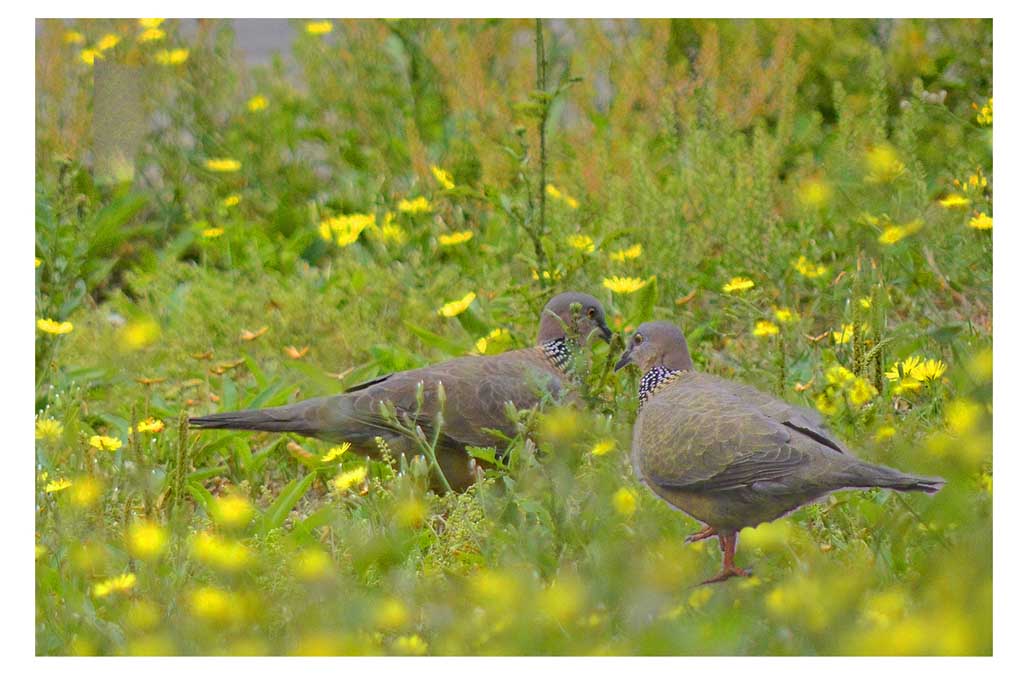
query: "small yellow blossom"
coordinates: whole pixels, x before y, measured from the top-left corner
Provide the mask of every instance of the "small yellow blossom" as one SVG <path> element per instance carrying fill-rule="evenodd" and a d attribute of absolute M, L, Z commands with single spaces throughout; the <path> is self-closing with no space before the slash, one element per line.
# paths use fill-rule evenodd
<path fill-rule="evenodd" d="M 753 335 L 757 337 L 765 337 L 778 334 L 780 328 L 774 323 L 767 320 L 760 320 L 756 322 L 753 331 Z"/>
<path fill-rule="evenodd" d="M 397 209 L 400 213 L 414 214 L 418 214 L 431 212 L 433 208 L 431 202 L 424 196 L 420 196 L 413 199 L 403 199 L 398 202 Z"/>
<path fill-rule="evenodd" d="M 929 359 L 918 366 L 913 376 L 923 381 L 933 381 L 941 377 L 945 372 L 947 367 L 941 360 Z"/>
<path fill-rule="evenodd" d="M 133 589 L 137 582 L 136 574 L 130 573 L 123 574 L 106 580 L 96 584 L 92 590 L 94 597 L 105 597 L 116 592 L 124 592 Z"/>
<path fill-rule="evenodd" d="M 221 227 L 214 227 L 212 228 L 206 228 L 201 231 L 201 236 L 205 238 L 213 239 L 217 238 L 221 236 L 225 233 L 225 229 Z"/>
<path fill-rule="evenodd" d="M 827 415 L 833 415 L 837 412 L 838 404 L 832 395 L 828 391 L 824 391 L 816 396 L 815 401 L 815 408 L 821 413 Z"/>
<path fill-rule="evenodd" d="M 442 187 L 447 190 L 451 190 L 456 186 L 450 173 L 436 165 L 432 165 L 431 170 L 432 174 Z"/>
<path fill-rule="evenodd" d="M 406 243 L 407 239 L 407 233 L 400 225 L 392 224 L 388 218 L 381 229 L 381 236 L 383 241 L 400 245 Z"/>
<path fill-rule="evenodd" d="M 127 530 L 126 535 L 127 548 L 131 555 L 138 559 L 149 561 L 157 559 L 163 555 L 167 547 L 167 532 L 165 528 L 151 521 L 144 520 L 133 523 Z"/>
<path fill-rule="evenodd" d="M 161 333 L 160 325 L 154 320 L 149 318 L 140 318 L 129 321 L 117 332 L 117 341 L 121 350 L 126 351 L 140 350 L 151 345 L 157 341 Z"/>
<path fill-rule="evenodd" d="M 828 268 L 824 265 L 812 263 L 805 256 L 801 255 L 793 266 L 800 274 L 808 278 L 817 278 L 824 275 L 828 272 Z"/>
<path fill-rule="evenodd" d="M 891 381 L 894 382 L 902 378 L 912 377 L 913 373 L 923 361 L 923 357 L 911 356 L 906 359 L 893 365 L 889 370 L 885 372 L 885 377 Z"/>
<path fill-rule="evenodd" d="M 449 234 L 443 234 L 439 235 L 438 240 L 441 246 L 451 246 L 465 243 L 473 238 L 474 232 L 470 230 L 464 230 L 466 231 L 453 232 Z"/>
<path fill-rule="evenodd" d="M 357 241 L 364 230 L 377 228 L 375 214 L 356 213 L 328 218 L 319 223 L 319 232 L 323 239 L 328 241 L 333 240 L 341 247 L 346 247 Z"/>
<path fill-rule="evenodd" d="M 543 270 L 540 277 L 538 270 L 532 270 L 532 280 L 538 281 L 540 279 L 548 281 L 557 281 L 562 278 L 562 274 L 558 269 L 551 272 L 547 270 Z"/>
<path fill-rule="evenodd" d="M 822 208 L 827 205 L 831 198 L 833 192 L 831 184 L 822 177 L 812 177 L 803 181 L 798 188 L 797 195 L 801 203 L 807 206 L 815 208 Z"/>
<path fill-rule="evenodd" d="M 457 316 L 466 311 L 476 298 L 475 292 L 469 292 L 463 298 L 445 303 L 438 309 L 438 313 L 442 316 L 448 318 Z"/>
<path fill-rule="evenodd" d="M 852 340 L 854 333 L 854 324 L 842 324 L 840 331 L 833 331 L 832 335 L 833 339 L 836 344 L 844 344 L 848 343 Z"/>
<path fill-rule="evenodd" d="M 228 529 L 238 529 L 247 526 L 254 515 L 254 508 L 247 498 L 238 494 L 232 493 L 225 496 L 215 498 L 211 510 L 211 514 L 218 525 Z"/>
<path fill-rule="evenodd" d="M 211 532 L 205 531 L 196 535 L 191 542 L 191 551 L 193 556 L 200 561 L 208 565 L 226 572 L 234 572 L 239 571 L 249 565 L 252 560 L 251 550 L 243 543 L 239 541 L 225 539 Z"/>
<path fill-rule="evenodd" d="M 774 308 L 773 313 L 775 318 L 778 322 L 783 324 L 790 323 L 796 320 L 795 313 L 789 308 L 784 307 L 780 308 Z"/>
<path fill-rule="evenodd" d="M 67 44 L 73 44 L 78 45 L 86 43 L 86 36 L 79 31 L 71 30 L 63 33 L 63 41 Z"/>
<path fill-rule="evenodd" d="M 849 400 L 855 406 L 860 406 L 872 400 L 877 394 L 877 390 L 870 382 L 863 378 L 858 377 L 853 382 L 849 390 Z"/>
<path fill-rule="evenodd" d="M 970 199 L 956 193 L 953 193 L 938 201 L 940 205 L 946 208 L 951 208 L 967 206 L 971 203 Z"/>
<path fill-rule="evenodd" d="M 242 197 L 238 194 L 231 194 L 223 199 L 220 204 L 225 208 L 233 207 L 238 205 L 241 201 Z"/>
<path fill-rule="evenodd" d="M 484 337 L 478 339 L 475 344 L 476 350 L 482 354 L 488 354 L 497 353 L 504 350 L 510 339 L 510 334 L 508 330 L 501 328 L 496 328 Z"/>
<path fill-rule="evenodd" d="M 722 291 L 726 293 L 741 292 L 749 290 L 755 286 L 755 282 L 750 279 L 737 276 L 739 277 L 734 277 L 722 287 Z"/>
<path fill-rule="evenodd" d="M 356 485 L 360 485 L 367 477 L 367 468 L 363 466 L 342 473 L 333 479 L 332 483 L 336 491 L 343 492 Z"/>
<path fill-rule="evenodd" d="M 858 301 L 859 306 L 863 309 L 870 309 L 872 306 L 872 299 L 870 296 L 868 297 L 859 298 Z"/>
<path fill-rule="evenodd" d="M 298 577 L 306 581 L 317 581 L 329 574 L 332 568 L 332 562 L 328 554 L 323 550 L 319 548 L 307 548 L 299 552 L 294 563 L 294 569 Z"/>
<path fill-rule="evenodd" d="M 63 426 L 59 421 L 48 418 L 38 418 L 35 423 L 35 439 L 56 440 L 63 434 Z"/>
<path fill-rule="evenodd" d="M 137 40 L 140 43 L 153 42 L 162 40 L 166 37 L 166 33 L 162 29 L 156 28 L 144 30 L 138 37 Z"/>
<path fill-rule="evenodd" d="M 616 449 L 617 444 L 615 440 L 610 438 L 600 440 L 594 444 L 591 450 L 591 454 L 594 456 L 602 456 L 612 452 Z"/>
<path fill-rule="evenodd" d="M 980 212 L 977 216 L 973 217 L 969 222 L 969 227 L 979 230 L 990 230 L 993 226 L 993 219 L 984 212 Z"/>
<path fill-rule="evenodd" d="M 965 399 L 959 399 L 948 403 L 946 410 L 946 422 L 950 431 L 957 435 L 963 435 L 973 431 L 980 421 L 982 408 L 979 404 Z"/>
<path fill-rule="evenodd" d="M 875 433 L 873 438 L 875 442 L 880 442 L 888 440 L 892 438 L 896 435 L 896 431 L 895 427 L 888 425 L 879 428 Z"/>
<path fill-rule="evenodd" d="M 570 246 L 575 249 L 585 253 L 592 253 L 595 249 L 595 245 L 593 239 L 589 236 L 581 234 L 575 234 L 568 237 L 567 241 Z"/>
<path fill-rule="evenodd" d="M 866 156 L 866 162 L 869 172 L 865 180 L 872 183 L 890 183 L 904 173 L 905 167 L 894 148 L 887 144 L 881 144 L 869 150 Z"/>
<path fill-rule="evenodd" d="M 157 63 L 164 65 L 179 65 L 184 63 L 189 58 L 189 50 L 186 48 L 176 48 L 171 50 L 165 49 L 161 50 L 155 54 L 155 59 Z"/>
<path fill-rule="evenodd" d="M 36 257 L 35 260 L 35 268 L 37 268 L 42 264 L 42 260 L 40 258 Z"/>
<path fill-rule="evenodd" d="M 965 186 L 968 190 L 972 189 L 987 188 L 987 178 L 979 168 L 975 173 L 970 175 Z M 959 180 L 954 180 L 955 184 L 959 185 Z"/>
<path fill-rule="evenodd" d="M 396 654 L 405 655 L 416 655 L 418 656 L 426 654 L 428 650 L 428 645 L 418 634 L 400 636 L 393 641 L 393 650 Z"/>
<path fill-rule="evenodd" d="M 883 231 L 878 238 L 879 243 L 886 245 L 894 244 L 906 237 L 920 230 L 923 225 L 923 221 L 918 219 L 902 225 L 889 224 Z"/>
<path fill-rule="evenodd" d="M 631 489 L 624 487 L 617 490 L 612 497 L 612 503 L 614 508 L 617 513 L 625 517 L 632 515 L 635 512 L 637 503 L 637 496 Z"/>
<path fill-rule="evenodd" d="M 72 482 L 63 477 L 49 482 L 44 488 L 45 493 L 55 493 L 66 489 L 72 487 Z"/>
<path fill-rule="evenodd" d="M 161 18 L 142 18 L 138 20 L 138 24 L 143 28 L 150 29 L 157 28 L 163 23 L 165 19 Z"/>
<path fill-rule="evenodd" d="M 255 95 L 248 100 L 246 106 L 249 112 L 257 112 L 266 109 L 268 106 L 268 99 L 262 95 Z"/>
<path fill-rule="evenodd" d="M 333 28 L 333 22 L 326 20 L 319 21 L 307 22 L 306 21 L 305 28 L 306 33 L 313 35 L 324 35 L 332 32 Z"/>
<path fill-rule="evenodd" d="M 90 48 L 88 49 L 84 49 L 79 53 L 79 57 L 82 62 L 90 66 L 94 65 L 96 59 L 103 59 L 104 57 L 100 50 Z"/>
<path fill-rule="evenodd" d="M 632 259 L 636 259 L 641 256 L 643 252 L 643 248 L 641 244 L 636 244 L 628 248 L 616 250 L 610 254 L 610 259 L 614 261 L 621 262 Z"/>
<path fill-rule="evenodd" d="M 576 210 L 579 206 L 579 202 L 564 191 L 561 190 L 551 184 L 546 184 L 546 194 L 552 198 L 559 200 L 567 204 L 571 208 Z"/>
<path fill-rule="evenodd" d="M 350 442 L 344 442 L 338 446 L 332 447 L 319 461 L 323 463 L 327 463 L 332 462 L 338 459 L 351 449 L 352 445 Z"/>
<path fill-rule="evenodd" d="M 95 504 L 99 499 L 102 493 L 103 487 L 102 483 L 97 479 L 90 477 L 85 477 L 77 479 L 73 482 L 69 496 L 71 503 L 76 506 L 82 508 L 88 508 Z"/>
<path fill-rule="evenodd" d="M 96 48 L 100 51 L 105 51 L 114 48 L 121 40 L 120 36 L 113 34 L 106 34 L 96 43 Z"/>
<path fill-rule="evenodd" d="M 405 606 L 398 599 L 390 597 L 383 601 L 379 606 L 375 613 L 375 622 L 378 627 L 385 630 L 395 630 L 404 627 L 411 618 Z"/>
<path fill-rule="evenodd" d="M 612 276 L 614 277 L 604 278 L 602 282 L 602 286 L 615 293 L 624 294 L 629 294 L 637 291 L 644 287 L 648 284 L 649 280 L 633 277 L 628 277 Z"/>
<path fill-rule="evenodd" d="M 980 125 L 985 126 L 993 125 L 993 98 L 989 98 L 984 106 L 981 107 L 975 121 Z"/>
<path fill-rule="evenodd" d="M 207 169 L 214 172 L 219 172 L 226 173 L 239 171 L 241 167 L 241 162 L 231 158 L 214 158 L 205 160 L 204 164 Z"/>
<path fill-rule="evenodd" d="M 111 452 L 119 450 L 123 445 L 122 441 L 118 438 L 100 435 L 93 435 L 89 440 L 89 445 L 101 451 L 111 451 Z"/>
<path fill-rule="evenodd" d="M 229 592 L 212 586 L 203 586 L 190 592 L 188 597 L 189 609 L 190 613 L 197 618 L 217 623 L 226 623 L 235 619 L 238 613 L 237 604 Z"/>
<path fill-rule="evenodd" d="M 825 375 L 827 384 L 840 387 L 851 383 L 856 377 L 852 371 L 839 364 L 836 364 L 828 368 Z"/>
<path fill-rule="evenodd" d="M 73 331 L 74 327 L 72 323 L 68 321 L 60 322 L 55 321 L 49 318 L 37 319 L 37 328 L 46 333 L 54 335 L 60 335 L 69 333 Z"/>

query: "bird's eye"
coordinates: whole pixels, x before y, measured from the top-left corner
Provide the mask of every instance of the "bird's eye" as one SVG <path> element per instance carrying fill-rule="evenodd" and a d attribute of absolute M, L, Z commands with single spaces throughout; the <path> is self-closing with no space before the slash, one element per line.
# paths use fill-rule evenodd
<path fill-rule="evenodd" d="M 587 312 L 587 316 L 591 319 L 595 319 L 596 315 L 596 311 L 594 307 L 589 307 Z"/>
<path fill-rule="evenodd" d="M 640 335 L 635 335 L 633 341 L 635 346 L 640 345 L 643 341 L 643 337 Z"/>

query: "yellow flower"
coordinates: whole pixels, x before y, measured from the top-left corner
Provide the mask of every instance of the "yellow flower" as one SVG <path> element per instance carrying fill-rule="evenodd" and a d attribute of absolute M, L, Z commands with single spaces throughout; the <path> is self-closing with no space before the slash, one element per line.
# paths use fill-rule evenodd
<path fill-rule="evenodd" d="M 63 477 L 49 482 L 44 488 L 45 493 L 55 493 L 66 489 L 72 487 L 72 482 Z"/>
<path fill-rule="evenodd" d="M 37 319 L 37 328 L 46 333 L 54 335 L 60 335 L 69 333 L 73 331 L 73 325 L 70 321 L 58 322 L 49 318 Z"/>
<path fill-rule="evenodd" d="M 969 176 L 967 183 L 969 187 L 974 189 L 987 187 L 987 179 L 979 168 L 976 173 Z M 953 181 L 958 184 L 958 179 Z"/>
<path fill-rule="evenodd" d="M 428 645 L 418 634 L 400 636 L 393 641 L 393 651 L 398 654 L 403 655 L 423 655 L 427 653 L 428 649 Z"/>
<path fill-rule="evenodd" d="M 953 193 L 940 200 L 939 198 L 939 204 L 946 208 L 962 207 L 970 204 L 971 200 L 957 193 Z"/>
<path fill-rule="evenodd" d="M 571 208 L 576 210 L 579 206 L 579 202 L 565 192 L 560 190 L 551 184 L 546 184 L 546 192 L 548 196 L 566 203 Z"/>
<path fill-rule="evenodd" d="M 231 194 L 223 199 L 221 202 L 221 205 L 226 208 L 237 206 L 241 201 L 242 197 L 238 194 Z"/>
<path fill-rule="evenodd" d="M 166 35 L 165 31 L 158 28 L 152 28 L 144 31 L 138 36 L 137 41 L 141 43 L 158 41 L 164 39 Z"/>
<path fill-rule="evenodd" d="M 816 278 L 822 276 L 827 273 L 828 267 L 810 262 L 805 256 L 801 255 L 793 266 L 800 274 L 808 278 Z"/>
<path fill-rule="evenodd" d="M 232 493 L 225 496 L 215 498 L 211 509 L 211 513 L 216 523 L 225 528 L 232 529 L 238 529 L 247 526 L 254 515 L 254 509 L 248 499 L 238 494 Z"/>
<path fill-rule="evenodd" d="M 67 44 L 84 44 L 87 38 L 80 32 L 73 30 L 63 33 L 63 41 Z"/>
<path fill-rule="evenodd" d="M 59 438 L 63 432 L 63 426 L 59 421 L 48 418 L 38 418 L 35 423 L 35 439 L 54 440 Z"/>
<path fill-rule="evenodd" d="M 757 321 L 753 330 L 753 335 L 757 337 L 764 337 L 778 334 L 780 328 L 774 323 L 767 320 L 760 320 Z"/>
<path fill-rule="evenodd" d="M 306 32 L 311 35 L 324 35 L 332 32 L 333 28 L 332 22 L 327 20 L 321 20 L 323 21 L 306 22 L 305 27 Z"/>
<path fill-rule="evenodd" d="M 227 158 L 214 158 L 212 159 L 207 159 L 204 163 L 205 166 L 209 171 L 226 173 L 239 171 L 241 167 L 241 163 L 235 159 Z"/>
<path fill-rule="evenodd" d="M 567 240 L 569 245 L 573 248 L 582 252 L 589 253 L 593 252 L 595 249 L 595 245 L 593 239 L 589 236 L 581 234 L 577 234 L 570 236 Z"/>
<path fill-rule="evenodd" d="M 141 318 L 130 321 L 117 332 L 117 340 L 121 349 L 125 351 L 138 350 L 151 345 L 158 340 L 161 332 L 159 325 L 154 319 Z"/>
<path fill-rule="evenodd" d="M 892 382 L 894 382 L 902 378 L 912 377 L 914 372 L 923 361 L 922 357 L 911 356 L 900 362 L 893 364 L 892 368 L 885 372 L 885 377 Z"/>
<path fill-rule="evenodd" d="M 449 234 L 442 234 L 437 238 L 441 246 L 449 246 L 462 244 L 472 239 L 474 234 L 472 230 L 464 230 L 466 231 L 453 232 Z"/>
<path fill-rule="evenodd" d="M 95 59 L 103 59 L 104 57 L 101 51 L 89 48 L 91 49 L 84 49 L 79 53 L 79 57 L 82 62 L 90 66 L 94 65 Z"/>
<path fill-rule="evenodd" d="M 849 390 L 849 399 L 852 404 L 856 406 L 860 406 L 872 400 L 877 394 L 876 388 L 869 382 L 863 378 L 858 377 L 854 381 Z"/>
<path fill-rule="evenodd" d="M 992 125 L 993 121 L 993 98 L 989 98 L 984 106 L 981 107 L 976 119 L 976 121 L 979 125 L 986 126 Z"/>
<path fill-rule="evenodd" d="M 754 287 L 755 283 L 746 277 L 739 277 L 734 277 L 722 287 L 722 291 L 726 293 L 741 292 L 748 290 Z"/>
<path fill-rule="evenodd" d="M 405 243 L 407 239 L 407 235 L 404 229 L 398 225 L 392 224 L 388 219 L 381 229 L 381 237 L 386 242 L 393 243 L 399 245 Z"/>
<path fill-rule="evenodd" d="M 47 550 L 44 545 L 36 544 L 35 547 L 35 559 L 37 560 L 46 554 Z"/>
<path fill-rule="evenodd" d="M 899 177 L 905 171 L 905 167 L 894 148 L 887 144 L 882 144 L 869 150 L 866 156 L 866 161 L 869 171 L 865 181 L 875 183 L 888 183 Z"/>
<path fill-rule="evenodd" d="M 610 254 L 610 259 L 614 261 L 621 262 L 632 259 L 636 259 L 642 255 L 643 249 L 641 244 L 636 244 L 628 248 L 617 250 Z"/>
<path fill-rule="evenodd" d="M 951 432 L 957 435 L 963 435 L 973 431 L 980 421 L 982 408 L 979 404 L 967 400 L 959 399 L 951 402 L 947 405 L 946 412 L 946 422 Z"/>
<path fill-rule="evenodd" d="M 624 487 L 617 490 L 612 497 L 612 503 L 614 508 L 617 513 L 625 517 L 632 515 L 636 511 L 637 499 L 636 494 L 628 488 Z"/>
<path fill-rule="evenodd" d="M 328 575 L 332 567 L 332 562 L 328 554 L 323 550 L 319 548 L 307 548 L 298 553 L 294 565 L 294 569 L 298 577 L 306 581 L 317 581 Z"/>
<path fill-rule="evenodd" d="M 79 507 L 84 508 L 92 506 L 99 498 L 102 492 L 103 487 L 100 481 L 90 477 L 84 477 L 73 482 L 69 496 L 72 504 Z"/>
<path fill-rule="evenodd" d="M 540 278 L 547 281 L 557 281 L 562 278 L 562 274 L 558 269 L 551 272 L 547 270 L 543 270 L 540 277 L 538 270 L 532 270 L 532 279 L 536 281 L 540 280 Z"/>
<path fill-rule="evenodd" d="M 361 466 L 352 470 L 344 472 L 334 478 L 332 482 L 335 489 L 341 493 L 356 485 L 360 485 L 367 477 L 367 467 Z"/>
<path fill-rule="evenodd" d="M 406 625 L 410 618 L 406 608 L 398 599 L 390 597 L 382 602 L 375 613 L 375 622 L 378 627 L 385 630 L 395 630 L 401 628 Z"/>
<path fill-rule="evenodd" d="M 595 443 L 591 450 L 591 454 L 594 456 L 602 456 L 614 451 L 617 445 L 616 441 L 614 439 L 606 438 Z"/>
<path fill-rule="evenodd" d="M 323 463 L 328 463 L 336 460 L 345 454 L 353 445 L 349 442 L 343 442 L 341 445 L 333 447 L 319 460 Z"/>
<path fill-rule="evenodd" d="M 624 294 L 629 294 L 637 291 L 646 286 L 649 281 L 635 277 L 626 277 L 615 276 L 608 278 L 604 278 L 602 282 L 602 286 L 615 293 Z"/>
<path fill-rule="evenodd" d="M 443 169 L 435 165 L 431 165 L 431 172 L 435 178 L 444 189 L 449 190 L 453 189 L 455 186 L 452 175 Z"/>
<path fill-rule="evenodd" d="M 165 65 L 179 65 L 184 63 L 189 58 L 189 50 L 185 48 L 176 48 L 171 50 L 163 49 L 155 54 L 155 58 L 156 62 Z"/>
<path fill-rule="evenodd" d="M 129 553 L 136 558 L 149 561 L 157 559 L 163 555 L 167 547 L 167 531 L 161 526 L 153 522 L 145 520 L 133 523 L 126 531 L 126 541 Z"/>
<path fill-rule="evenodd" d="M 993 219 L 984 212 L 980 212 L 977 216 L 973 217 L 969 222 L 969 227 L 980 230 L 988 230 L 993 228 Z"/>
<path fill-rule="evenodd" d="M 795 321 L 795 314 L 791 309 L 784 307 L 782 308 L 774 308 L 773 312 L 776 320 L 780 323 L 786 324 Z"/>
<path fill-rule="evenodd" d="M 828 181 L 821 177 L 812 177 L 803 181 L 798 188 L 798 198 L 802 204 L 810 207 L 821 208 L 828 204 L 832 195 L 832 188 Z"/>
<path fill-rule="evenodd" d="M 268 106 L 268 99 L 262 95 L 255 95 L 248 100 L 246 106 L 250 112 L 257 112 L 266 109 Z"/>
<path fill-rule="evenodd" d="M 844 386 L 853 381 L 856 377 L 852 371 L 839 364 L 835 364 L 828 369 L 825 375 L 827 384 L 837 386 Z"/>
<path fill-rule="evenodd" d="M 493 353 L 497 353 L 504 349 L 510 338 L 509 330 L 499 328 L 492 331 L 484 337 L 478 339 L 475 344 L 476 349 L 480 354 Z"/>
<path fill-rule="evenodd" d="M 236 572 L 248 566 L 252 559 L 251 550 L 241 542 L 222 538 L 210 532 L 206 531 L 198 534 L 191 540 L 191 551 L 193 556 L 200 561 L 208 565 L 226 572 Z"/>
<path fill-rule="evenodd" d="M 918 366 L 914 371 L 914 377 L 923 381 L 933 381 L 941 377 L 945 372 L 947 367 L 941 360 L 929 359 Z"/>
<path fill-rule="evenodd" d="M 564 625 L 575 621 L 583 604 L 584 591 L 580 583 L 574 579 L 563 579 L 551 583 L 539 596 L 538 603 L 540 610 L 557 624 Z"/>
<path fill-rule="evenodd" d="M 96 43 L 96 48 L 100 51 L 105 51 L 114 48 L 121 40 L 120 36 L 113 34 L 106 34 Z"/>
<path fill-rule="evenodd" d="M 40 258 L 36 257 L 35 260 L 35 268 L 37 268 L 42 264 L 42 260 Z"/>
<path fill-rule="evenodd" d="M 116 592 L 122 592 L 130 590 L 134 588 L 137 582 L 137 578 L 135 574 L 131 573 L 123 573 L 125 574 L 108 579 L 96 584 L 92 590 L 94 597 L 105 597 Z"/>
<path fill-rule="evenodd" d="M 201 236 L 205 238 L 213 239 L 217 238 L 221 236 L 225 233 L 225 229 L 221 227 L 215 227 L 213 228 L 206 228 L 201 231 Z"/>
<path fill-rule="evenodd" d="M 854 334 L 854 328 L 853 324 L 842 324 L 840 331 L 833 331 L 832 336 L 836 344 L 845 344 L 850 342 Z"/>
<path fill-rule="evenodd" d="M 467 310 L 468 308 L 476 298 L 475 292 L 468 292 L 463 298 L 446 303 L 437 311 L 441 316 L 450 318 L 451 317 L 457 316 Z"/>
<path fill-rule="evenodd" d="M 101 451 L 111 451 L 111 452 L 119 450 L 123 445 L 122 441 L 118 438 L 99 435 L 93 435 L 89 440 L 89 445 Z"/>
<path fill-rule="evenodd" d="M 872 299 L 870 296 L 868 297 L 859 298 L 858 301 L 859 306 L 863 309 L 870 309 L 872 305 Z"/>
<path fill-rule="evenodd" d="M 143 28 L 150 29 L 157 28 L 163 23 L 165 19 L 161 18 L 142 18 L 138 20 L 138 24 Z"/>
<path fill-rule="evenodd" d="M 399 212 L 404 213 L 413 214 L 426 213 L 432 211 L 432 206 L 429 200 L 425 196 L 420 196 L 413 199 L 403 199 L 398 202 L 397 208 Z"/>
<path fill-rule="evenodd" d="M 827 415 L 834 415 L 837 411 L 838 405 L 834 398 L 828 391 L 824 391 L 816 396 L 815 401 L 815 408 L 821 413 Z"/>
<path fill-rule="evenodd" d="M 901 225 L 889 224 L 878 238 L 879 243 L 887 245 L 891 245 L 920 230 L 923 225 L 923 221 L 918 219 L 909 223 Z"/>
<path fill-rule="evenodd" d="M 197 618 L 217 623 L 226 623 L 236 619 L 238 614 L 237 605 L 229 592 L 212 586 L 203 586 L 190 592 L 188 598 L 190 613 Z"/>
<path fill-rule="evenodd" d="M 377 227 L 375 214 L 366 214 L 356 213 L 328 218 L 320 223 L 319 228 L 320 235 L 327 241 L 334 240 L 341 247 L 346 247 L 356 242 L 364 230 Z"/>
<path fill-rule="evenodd" d="M 895 436 L 897 430 L 892 426 L 887 425 L 879 428 L 875 433 L 873 438 L 875 442 L 880 442 L 888 440 Z"/>

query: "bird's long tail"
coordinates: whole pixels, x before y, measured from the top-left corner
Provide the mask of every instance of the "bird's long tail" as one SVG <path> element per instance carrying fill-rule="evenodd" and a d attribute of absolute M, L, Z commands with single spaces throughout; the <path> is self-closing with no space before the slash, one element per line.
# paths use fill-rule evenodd
<path fill-rule="evenodd" d="M 846 470 L 846 486 L 865 488 L 874 487 L 887 488 L 899 491 L 918 491 L 930 494 L 938 492 L 945 483 L 944 479 L 936 477 L 923 477 L 904 473 L 892 468 L 864 462 L 859 462 Z"/>
<path fill-rule="evenodd" d="M 192 427 L 200 429 L 221 429 L 275 432 L 291 432 L 308 436 L 316 436 L 331 428 L 329 423 L 331 411 L 335 413 L 337 404 L 327 404 L 329 397 L 306 400 L 291 405 L 261 409 L 236 411 L 189 418 L 189 423 Z"/>

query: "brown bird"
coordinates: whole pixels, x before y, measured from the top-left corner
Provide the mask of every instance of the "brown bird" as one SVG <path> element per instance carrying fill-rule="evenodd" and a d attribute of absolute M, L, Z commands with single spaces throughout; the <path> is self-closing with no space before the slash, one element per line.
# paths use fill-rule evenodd
<path fill-rule="evenodd" d="M 915 476 L 859 460 L 827 429 L 821 416 L 810 409 L 797 407 L 746 385 L 695 371 L 685 339 L 679 328 L 663 321 L 640 324 L 615 369 L 634 363 L 640 369 L 639 404 L 630 457 L 637 476 L 667 503 L 706 524 L 702 530 L 688 537 L 689 542 L 717 536 L 723 553 L 722 571 L 705 584 L 750 574 L 733 563 L 739 530 L 768 522 L 839 489 L 880 487 L 904 491 L 938 492 L 945 480 Z"/>
<path fill-rule="evenodd" d="M 552 298 L 542 312 L 536 346 L 491 356 L 465 356 L 422 368 L 388 374 L 349 388 L 342 394 L 305 400 L 289 406 L 223 413 L 188 419 L 195 428 L 290 432 L 331 441 L 349 441 L 358 454 L 378 456 L 377 436 L 382 438 L 395 453 L 419 454 L 417 441 L 385 418 L 379 406 L 392 403 L 392 413 L 413 428 L 419 427 L 431 441 L 441 420 L 435 454 L 439 466 L 452 489 L 463 490 L 477 479 L 474 460 L 466 453 L 466 446 L 502 448 L 503 441 L 489 430 L 511 436 L 515 434 L 506 414 L 506 404 L 511 402 L 519 409 L 535 408 L 546 394 L 558 399 L 564 391 L 570 392 L 572 366 L 580 343 L 587 345 L 594 337 L 611 338 L 602 306 L 593 296 L 569 291 Z M 440 388 L 445 396 L 445 409 L 441 409 Z M 419 388 L 423 402 L 419 411 Z"/>

